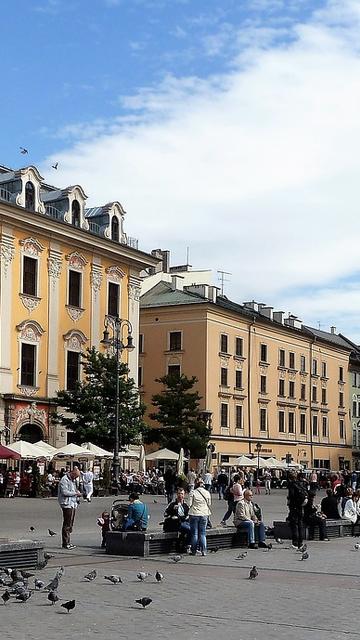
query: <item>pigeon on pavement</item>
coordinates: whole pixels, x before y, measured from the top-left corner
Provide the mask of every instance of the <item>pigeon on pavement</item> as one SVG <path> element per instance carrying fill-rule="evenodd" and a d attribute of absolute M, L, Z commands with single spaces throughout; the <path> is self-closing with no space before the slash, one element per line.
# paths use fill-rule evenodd
<path fill-rule="evenodd" d="M 357 552 L 360 548 L 360 544 L 358 543 L 357 542 L 354 546 L 354 548 Z"/>
<path fill-rule="evenodd" d="M 35 578 L 34 581 L 35 590 L 39 590 L 44 588 L 45 584 L 42 580 L 38 579 Z"/>
<path fill-rule="evenodd" d="M 120 576 L 116 575 L 111 575 L 109 576 L 104 576 L 104 578 L 114 584 L 117 584 L 122 583 L 122 580 Z"/>
<path fill-rule="evenodd" d="M 55 591 L 58 589 L 59 583 L 59 577 L 56 575 L 45 588 L 46 590 L 51 591 Z"/>
<path fill-rule="evenodd" d="M 97 575 L 97 573 L 95 569 L 94 569 L 84 576 L 84 580 L 85 579 L 88 581 L 92 581 L 96 579 Z"/>
<path fill-rule="evenodd" d="M 34 532 L 35 531 L 35 527 L 34 526 L 30 526 L 29 529 L 30 532 Z"/>
<path fill-rule="evenodd" d="M 34 573 L 33 575 L 32 573 L 22 570 L 20 572 L 22 576 L 24 579 L 28 579 L 32 577 L 34 577 Z"/>
<path fill-rule="evenodd" d="M 55 590 L 51 590 L 48 595 L 47 598 L 51 603 L 53 606 L 59 599 L 59 598 L 56 591 Z"/>
<path fill-rule="evenodd" d="M 143 608 L 145 608 L 152 603 L 152 599 L 148 597 L 142 597 L 142 598 L 135 601 L 137 603 L 141 605 L 142 605 Z"/>
<path fill-rule="evenodd" d="M 48 531 L 48 532 L 51 537 L 56 535 L 58 534 L 49 528 Z"/>
<path fill-rule="evenodd" d="M 31 596 L 33 592 L 25 591 L 20 593 L 16 596 L 16 600 L 18 600 L 25 603 Z"/>
<path fill-rule="evenodd" d="M 146 580 L 147 577 L 151 576 L 151 574 L 147 572 L 140 572 L 137 574 L 137 578 L 141 581 L 142 581 Z"/>
<path fill-rule="evenodd" d="M 209 552 L 212 553 L 217 553 L 220 548 L 219 546 L 216 546 L 211 549 L 209 549 Z"/>
<path fill-rule="evenodd" d="M 247 554 L 247 551 L 240 553 L 237 557 L 236 559 L 241 559 L 241 560 L 246 558 Z"/>
<path fill-rule="evenodd" d="M 71 600 L 62 604 L 61 607 L 65 608 L 66 609 L 68 613 L 75 608 L 76 603 L 75 600 Z"/>
<path fill-rule="evenodd" d="M 11 597 L 9 592 L 7 589 L 1 596 L 2 599 L 4 603 L 5 606 L 6 604 L 10 598 Z"/>
<path fill-rule="evenodd" d="M 302 553 L 301 560 L 303 561 L 308 559 L 309 557 L 309 555 L 306 551 Z"/>
<path fill-rule="evenodd" d="M 53 558 L 54 558 L 54 555 L 50 554 L 46 552 L 45 551 L 44 556 L 45 560 L 48 561 Z"/>
<path fill-rule="evenodd" d="M 63 577 L 64 573 L 65 575 L 65 570 L 64 566 L 62 566 L 57 570 L 56 575 L 59 578 Z"/>
<path fill-rule="evenodd" d="M 258 577 L 258 572 L 256 566 L 254 565 L 251 569 L 249 575 L 249 579 L 256 579 L 257 575 Z"/>
<path fill-rule="evenodd" d="M 180 555 L 175 555 L 174 557 L 173 555 L 171 559 L 176 563 L 182 560 L 182 556 Z"/>
<path fill-rule="evenodd" d="M 156 571 L 155 576 L 155 578 L 157 582 L 161 582 L 164 578 L 164 575 L 158 571 Z"/>

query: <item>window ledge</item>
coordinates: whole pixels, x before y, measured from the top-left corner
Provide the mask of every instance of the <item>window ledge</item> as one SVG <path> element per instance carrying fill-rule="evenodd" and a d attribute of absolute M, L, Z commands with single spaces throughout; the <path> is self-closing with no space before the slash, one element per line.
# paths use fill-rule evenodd
<path fill-rule="evenodd" d="M 288 373 L 294 373 L 292 374 L 296 373 L 295 374 L 299 371 L 297 369 L 289 367 L 288 371 L 290 372 Z"/>
<path fill-rule="evenodd" d="M 218 355 L 221 357 L 223 357 L 230 358 L 231 356 L 232 355 L 227 352 L 225 352 L 219 351 Z"/>
<path fill-rule="evenodd" d="M 235 355 L 233 356 L 234 360 L 241 362 L 245 361 L 246 358 L 243 356 L 237 355 Z"/>
<path fill-rule="evenodd" d="M 259 364 L 259 366 L 263 366 L 268 367 L 270 363 L 265 361 L 261 361 L 260 359 Z"/>
<path fill-rule="evenodd" d="M 317 374 L 312 373 L 311 376 L 311 377 L 315 379 L 319 379 L 320 376 Z"/>
<path fill-rule="evenodd" d="M 244 391 L 244 387 L 234 387 L 234 391 Z"/>
<path fill-rule="evenodd" d="M 323 376 L 321 376 L 321 380 L 324 381 L 328 381 L 329 379 L 329 377 Z"/>
<path fill-rule="evenodd" d="M 40 387 L 36 386 L 24 385 L 18 384 L 17 387 L 20 391 L 21 394 L 28 397 L 31 397 L 37 394 L 40 389 Z"/>
<path fill-rule="evenodd" d="M 164 353 L 165 355 L 176 354 L 183 354 L 184 352 L 185 351 L 181 348 L 179 349 L 173 349 L 165 350 Z"/>
<path fill-rule="evenodd" d="M 77 322 L 83 315 L 85 311 L 83 308 L 70 305 L 66 305 L 66 309 L 69 316 L 74 322 Z"/>
<path fill-rule="evenodd" d="M 36 309 L 39 305 L 41 301 L 40 297 L 29 294 L 23 293 L 19 293 L 19 296 L 24 307 L 30 312 L 31 312 Z"/>

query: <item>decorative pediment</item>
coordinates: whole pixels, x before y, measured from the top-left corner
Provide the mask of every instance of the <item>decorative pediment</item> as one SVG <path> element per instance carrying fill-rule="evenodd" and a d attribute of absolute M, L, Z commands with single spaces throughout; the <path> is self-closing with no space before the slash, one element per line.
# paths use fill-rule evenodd
<path fill-rule="evenodd" d="M 14 175 L 16 179 L 22 178 L 28 180 L 34 180 L 38 182 L 42 182 L 45 180 L 44 179 L 41 175 L 36 167 L 32 165 L 28 165 L 30 166 L 24 167 L 19 169 L 14 172 Z"/>
<path fill-rule="evenodd" d="M 65 348 L 75 351 L 81 351 L 83 346 L 88 340 L 84 333 L 79 330 L 71 330 L 63 335 L 65 346 Z"/>
<path fill-rule="evenodd" d="M 115 281 L 120 282 L 126 275 L 126 274 L 122 269 L 117 266 L 110 266 L 106 268 L 106 273 L 108 277 Z"/>
<path fill-rule="evenodd" d="M 36 239 L 32 237 L 28 237 L 30 238 L 23 239 L 19 241 L 21 246 L 23 247 L 23 251 L 27 254 L 33 256 L 39 256 L 44 249 L 45 247 Z"/>
<path fill-rule="evenodd" d="M 18 325 L 16 327 L 19 333 L 19 340 L 25 340 L 31 342 L 39 342 L 41 337 L 44 333 L 44 330 L 38 322 L 34 320 L 24 320 Z"/>
<path fill-rule="evenodd" d="M 82 270 L 88 262 L 84 256 L 76 251 L 69 254 L 65 257 L 69 264 L 69 267 L 80 270 Z"/>

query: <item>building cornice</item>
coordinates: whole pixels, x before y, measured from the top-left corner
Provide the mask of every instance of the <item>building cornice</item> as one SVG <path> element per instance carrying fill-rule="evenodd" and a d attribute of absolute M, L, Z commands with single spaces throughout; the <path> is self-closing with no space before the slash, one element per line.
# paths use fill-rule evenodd
<path fill-rule="evenodd" d="M 44 235 L 54 240 L 92 253 L 96 253 L 111 260 L 124 261 L 140 271 L 150 266 L 156 266 L 159 261 L 149 254 L 112 241 L 90 233 L 87 231 L 69 224 L 60 220 L 55 220 L 43 214 L 28 211 L 13 204 L 1 201 L 0 206 L 0 222 L 23 231 Z"/>

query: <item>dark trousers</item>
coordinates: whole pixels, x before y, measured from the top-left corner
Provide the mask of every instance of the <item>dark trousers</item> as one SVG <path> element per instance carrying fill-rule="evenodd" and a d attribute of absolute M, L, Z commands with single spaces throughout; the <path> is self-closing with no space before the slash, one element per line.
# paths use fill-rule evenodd
<path fill-rule="evenodd" d="M 74 508 L 62 508 L 63 514 L 62 537 L 62 546 L 65 547 L 70 544 L 70 535 L 72 532 L 76 509 Z"/>
<path fill-rule="evenodd" d="M 288 518 L 289 525 L 291 530 L 292 540 L 292 544 L 299 547 L 303 545 L 304 531 L 303 517 L 302 510 L 290 510 Z"/>
<path fill-rule="evenodd" d="M 323 540 L 327 537 L 326 520 L 322 518 L 318 517 L 314 516 L 316 517 L 310 519 L 307 524 L 309 531 L 309 540 L 314 539 L 314 533 L 315 527 L 319 527 L 319 540 Z"/>

